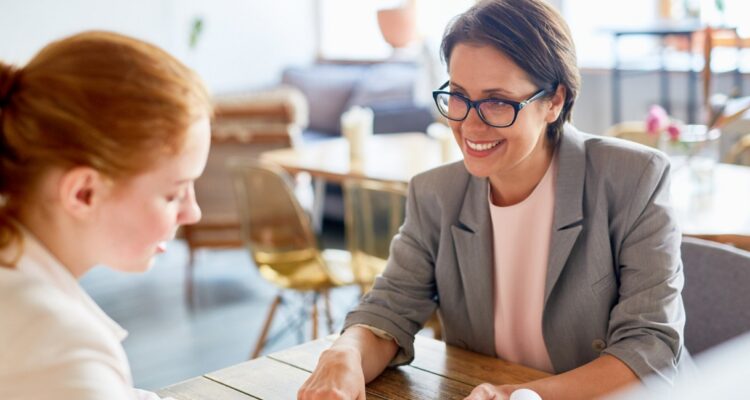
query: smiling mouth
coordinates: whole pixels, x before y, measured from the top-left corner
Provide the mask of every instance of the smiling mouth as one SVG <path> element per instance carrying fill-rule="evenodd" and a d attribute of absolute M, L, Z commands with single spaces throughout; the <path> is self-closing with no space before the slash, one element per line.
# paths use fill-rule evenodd
<path fill-rule="evenodd" d="M 471 149 L 475 151 L 487 151 L 495 147 L 504 141 L 504 139 L 499 140 L 491 142 L 474 142 L 465 138 L 466 145 Z"/>

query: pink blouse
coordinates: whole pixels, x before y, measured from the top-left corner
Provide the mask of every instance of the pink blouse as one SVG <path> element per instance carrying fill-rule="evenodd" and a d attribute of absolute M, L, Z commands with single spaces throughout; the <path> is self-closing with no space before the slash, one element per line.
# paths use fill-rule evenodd
<path fill-rule="evenodd" d="M 557 162 L 555 157 L 539 184 L 525 200 L 512 206 L 504 207 L 495 206 L 489 197 L 493 234 L 494 268 L 494 307 L 495 347 L 499 358 L 548 372 L 554 372 L 542 333 L 542 317 L 544 302 L 544 295 L 554 208 Z"/>

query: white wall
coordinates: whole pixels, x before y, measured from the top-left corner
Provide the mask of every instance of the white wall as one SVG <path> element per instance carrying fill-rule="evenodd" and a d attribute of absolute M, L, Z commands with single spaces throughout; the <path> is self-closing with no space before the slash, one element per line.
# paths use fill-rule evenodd
<path fill-rule="evenodd" d="M 112 30 L 146 40 L 162 47 L 196 69 L 203 77 L 212 91 L 222 92 L 270 86 L 278 82 L 282 68 L 290 65 L 311 63 L 315 56 L 313 0 L 283 0 L 267 1 L 245 0 L 28 0 L 0 0 L 0 60 L 23 64 L 48 42 L 82 30 L 95 29 Z M 188 41 L 192 20 L 200 16 L 204 21 L 204 29 L 196 49 L 189 49 Z"/>

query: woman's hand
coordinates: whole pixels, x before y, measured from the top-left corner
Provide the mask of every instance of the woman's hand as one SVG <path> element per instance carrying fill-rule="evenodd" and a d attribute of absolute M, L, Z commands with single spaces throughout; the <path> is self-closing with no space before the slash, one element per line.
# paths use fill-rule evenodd
<path fill-rule="evenodd" d="M 365 400 L 365 380 L 359 351 L 352 347 L 334 347 L 323 352 L 316 367 L 311 376 L 307 379 L 298 392 L 298 400 L 314 400 L 323 399 L 346 400 Z"/>
<path fill-rule="evenodd" d="M 511 394 L 517 387 L 513 385 L 504 385 L 496 386 L 489 383 L 483 383 L 474 388 L 474 390 L 463 400 L 508 400 Z"/>

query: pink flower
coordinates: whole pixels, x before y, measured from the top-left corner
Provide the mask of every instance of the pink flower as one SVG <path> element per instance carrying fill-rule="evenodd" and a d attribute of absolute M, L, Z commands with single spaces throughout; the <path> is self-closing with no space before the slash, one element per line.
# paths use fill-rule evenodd
<path fill-rule="evenodd" d="M 657 105 L 652 105 L 649 110 L 646 120 L 646 130 L 648 134 L 655 135 L 659 134 L 669 123 L 669 118 L 665 110 L 661 106 Z"/>
<path fill-rule="evenodd" d="M 670 123 L 667 127 L 667 132 L 671 141 L 678 141 L 680 137 L 680 128 L 677 124 L 673 123 Z"/>

